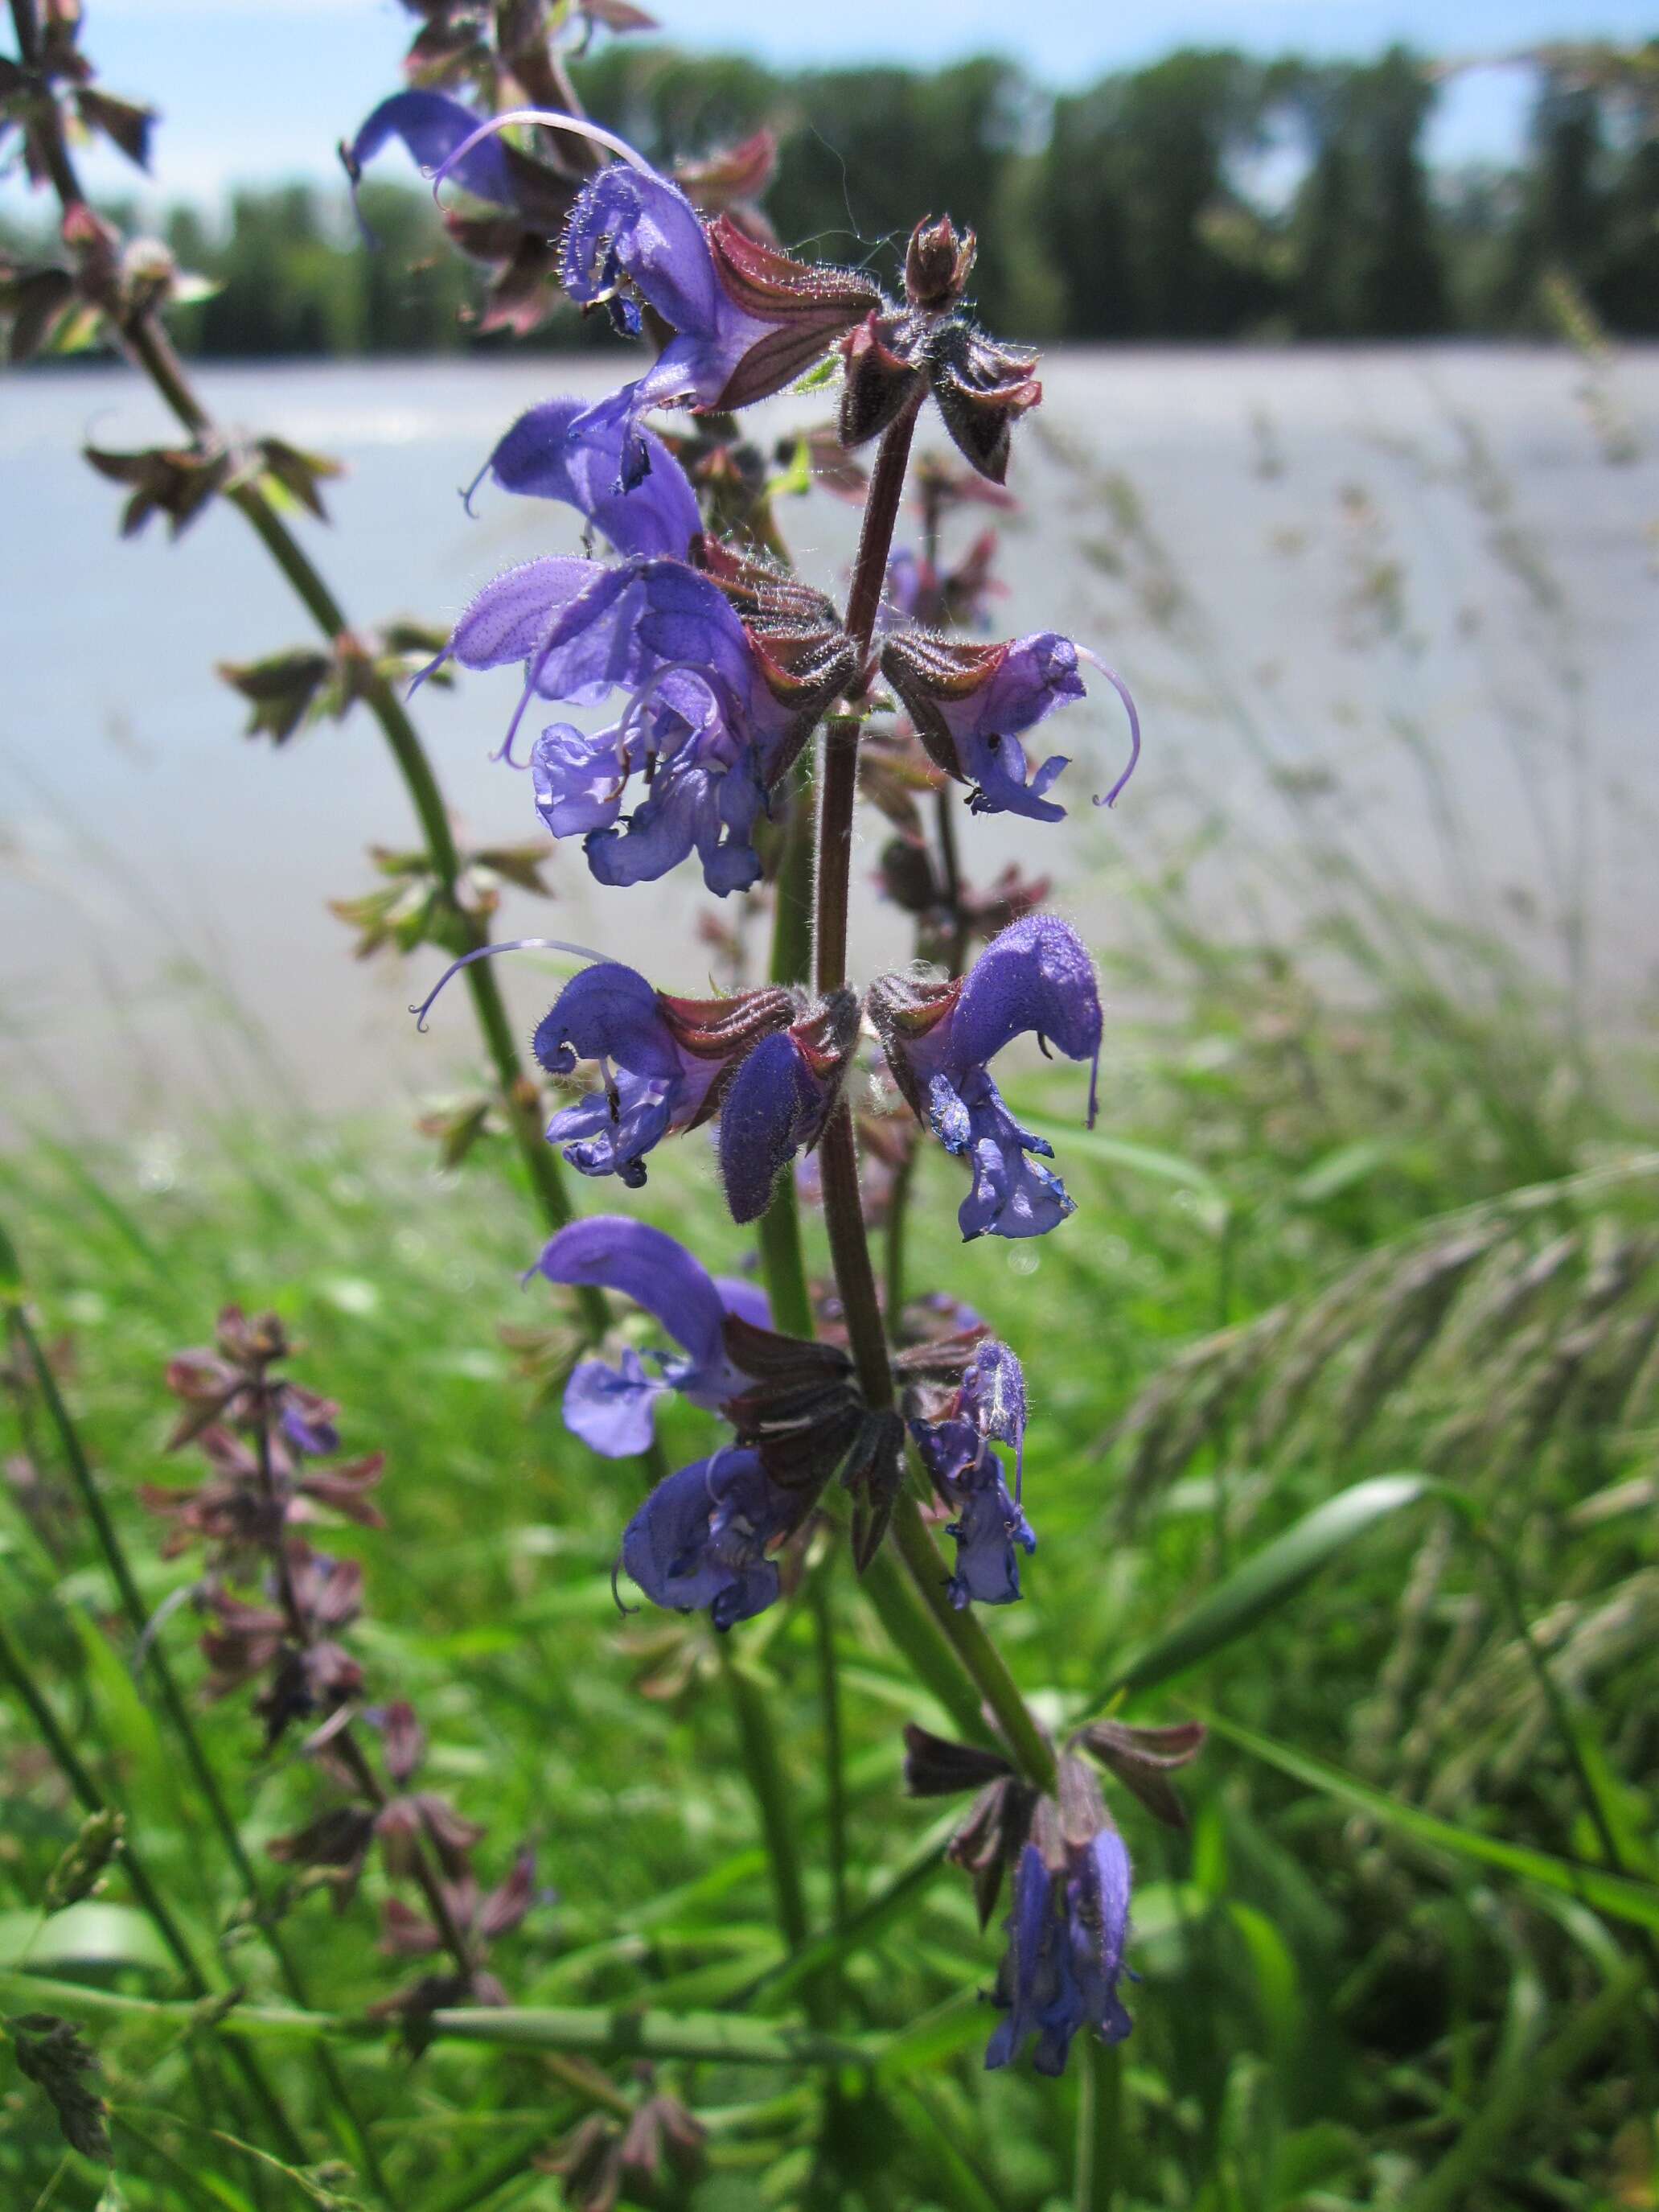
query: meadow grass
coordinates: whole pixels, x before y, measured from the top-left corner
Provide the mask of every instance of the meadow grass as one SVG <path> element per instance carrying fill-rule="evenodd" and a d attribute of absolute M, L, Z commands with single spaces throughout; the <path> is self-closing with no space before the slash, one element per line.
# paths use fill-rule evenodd
<path fill-rule="evenodd" d="M 1651 1533 L 1659 1163 L 1562 1067 L 1546 1009 L 1489 1032 L 1428 1018 L 1417 986 L 1334 1013 L 1304 971 L 1234 952 L 1223 990 L 1188 988 L 1184 1015 L 1121 1038 L 1094 1137 L 1079 1127 L 1076 1086 L 1029 1075 L 1014 1096 L 1051 1133 L 1084 1212 L 1039 1248 L 955 1244 L 952 1166 L 927 1156 L 908 1260 L 914 1290 L 942 1281 L 1032 1349 L 1031 1498 L 1042 1542 L 995 1635 L 1043 1720 L 1064 1726 L 1127 1677 L 1135 1718 L 1211 1716 L 1217 1732 L 1183 1784 L 1193 1827 L 1178 1838 L 1115 1802 L 1138 1868 L 1133 2039 L 1079 2081 L 982 2073 L 996 1935 L 980 1936 L 960 1877 L 937 1869 L 938 1809 L 900 1795 L 901 1724 L 940 1721 L 836 1563 L 850 1868 L 846 2027 L 874 2056 L 833 2112 L 839 2154 L 873 2204 L 1259 2207 L 1647 2203 L 1655 2098 L 1651 1658 L 1659 1603 Z M 329 1532 L 368 1572 L 368 1614 L 355 1638 L 376 1697 L 411 1696 L 434 1733 L 428 1777 L 488 1828 L 486 1879 L 529 1837 L 549 1893 L 499 1959 L 514 2005 L 799 2019 L 715 1642 L 702 1623 L 616 1611 L 609 1566 L 637 1492 L 562 1431 L 556 1386 L 574 1345 L 544 1287 L 517 1286 L 536 1242 L 503 1146 L 444 1177 L 401 1132 L 246 1126 L 166 1158 L 33 1145 L 0 1162 L 0 1210 L 146 1606 L 161 1609 L 194 1571 L 161 1559 L 138 1485 L 177 1480 L 161 1370 L 227 1301 L 277 1310 L 303 1346 L 296 1376 L 343 1402 L 348 1449 L 386 1449 L 388 1534 Z M 23 1452 L 0 1537 L 6 1620 L 82 1758 L 131 1815 L 132 1838 L 203 1956 L 255 2013 L 283 1996 L 143 1674 L 14 1344 L 12 1392 Z M 118 2186 L 132 2206 L 348 2202 L 306 2044 L 274 2034 L 259 2051 L 315 2171 L 236 2148 L 249 2125 L 214 2036 L 143 2005 L 89 2019 L 112 2106 Z M 399 2206 L 550 2205 L 562 2185 L 529 2164 L 585 2107 L 545 2053 L 441 2038 L 416 2059 L 386 2034 L 341 2041 L 338 2059 Z M 63 1986 L 152 2001 L 176 1994 L 167 1961 L 118 1865 L 104 1897 L 41 1923 L 41 1893 L 77 1819 L 22 1712 L 4 1712 L 0 2003 L 63 2011 Z M 807 2203 L 831 2073 L 712 2058 L 660 2069 L 711 2125 L 698 2208 Z M 728 1658 L 772 1712 L 815 1931 L 831 1908 L 813 1608 L 798 1599 L 732 1638 Z M 282 1887 L 261 1846 L 315 1809 L 316 1778 L 294 1757 L 264 1761 L 246 1707 L 234 1697 L 200 1713 L 202 1739 L 272 1898 Z M 348 1909 L 293 1893 L 282 1924 L 318 2012 L 359 2015 L 404 1972 L 376 1953 L 374 1878 Z M 5 2202 L 92 2207 L 102 2177 L 62 2148 L 44 2100 L 18 2077 L 3 2081 Z M 695 1147 L 653 1174 L 642 1210 L 732 1265 L 744 1249 Z M 159 1635 L 192 1696 L 201 1674 L 189 1612 L 167 1614 Z M 708 1419 L 675 1402 L 663 1431 L 674 1464 L 706 1448 Z"/>

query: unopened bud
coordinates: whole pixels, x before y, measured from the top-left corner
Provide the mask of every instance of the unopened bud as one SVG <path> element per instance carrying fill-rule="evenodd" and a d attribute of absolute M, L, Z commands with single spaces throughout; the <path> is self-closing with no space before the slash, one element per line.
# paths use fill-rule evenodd
<path fill-rule="evenodd" d="M 955 307 L 963 296 L 976 254 L 976 237 L 970 228 L 958 233 L 948 216 L 916 225 L 907 247 L 904 276 L 907 298 L 911 305 L 931 312 L 945 313 Z"/>

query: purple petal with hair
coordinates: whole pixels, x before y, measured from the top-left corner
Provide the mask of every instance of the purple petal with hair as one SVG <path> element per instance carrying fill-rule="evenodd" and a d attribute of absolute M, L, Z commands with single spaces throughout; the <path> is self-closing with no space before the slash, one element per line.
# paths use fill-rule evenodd
<path fill-rule="evenodd" d="M 1115 1828 L 1102 1828 L 1081 1853 L 1067 1882 L 1067 1925 L 1073 1965 L 1086 2019 L 1105 2042 L 1117 2043 L 1130 2034 L 1133 2025 L 1118 1991 L 1127 1939 L 1132 1873 L 1127 1845 Z"/>
<path fill-rule="evenodd" d="M 535 1033 L 533 1049 L 538 1061 L 554 1077 L 570 1074 L 580 1060 L 598 1060 L 606 1071 L 606 1087 L 554 1115 L 546 1128 L 548 1141 L 563 1146 L 565 1158 L 581 1173 L 592 1176 L 616 1174 L 632 1188 L 645 1182 L 644 1157 L 664 1136 L 693 1121 L 723 1067 L 720 1059 L 690 1054 L 678 1045 L 663 1016 L 656 993 L 642 975 L 621 963 L 602 963 L 583 970 L 566 986 Z"/>
<path fill-rule="evenodd" d="M 911 1426 L 922 1461 L 939 1492 L 957 1515 L 946 1531 L 957 1542 L 956 1569 L 946 1587 L 952 1604 L 961 1609 L 969 1603 L 1008 1604 L 1022 1596 L 1016 1547 L 1030 1554 L 1036 1547 L 1036 1538 L 1018 1503 L 1010 1496 L 1001 1467 L 976 1421 L 958 1413 L 939 1421 L 913 1421 Z"/>
<path fill-rule="evenodd" d="M 1028 1419 L 1027 1399 L 1022 1364 L 1009 1346 L 992 1339 L 978 1346 L 964 1375 L 961 1394 L 962 1407 L 983 1437 L 1008 1444 L 1016 1451 L 1018 1470 L 1023 1478 L 1023 1447 Z"/>
<path fill-rule="evenodd" d="M 1064 818 L 1065 809 L 1044 796 L 1068 761 L 1066 756 L 1052 756 L 1032 775 L 1019 737 L 1059 706 L 1086 696 L 1078 672 L 1078 654 L 1073 642 L 1054 633 L 1036 633 L 1013 641 L 988 683 L 964 700 L 942 702 L 939 709 L 955 737 L 963 768 L 976 787 L 972 804 L 975 811 L 1014 813 L 1050 823 Z"/>
<path fill-rule="evenodd" d="M 622 1292 L 646 1309 L 684 1349 L 684 1358 L 658 1354 L 665 1383 L 704 1407 L 717 1408 L 744 1391 L 749 1380 L 728 1358 L 724 1349 L 724 1324 L 728 1308 L 720 1288 L 690 1253 L 665 1232 L 623 1216 L 590 1216 L 568 1225 L 549 1240 L 533 1269 L 556 1284 L 594 1286 Z M 576 1395 L 576 1416 L 592 1424 L 587 1411 L 599 1398 L 598 1381 L 588 1375 Z M 610 1455 L 622 1455 L 602 1443 L 593 1447 Z M 625 1354 L 620 1372 L 625 1383 L 629 1376 Z M 567 1420 L 571 1421 L 568 1385 Z"/>
<path fill-rule="evenodd" d="M 672 559 L 632 557 L 608 566 L 555 556 L 510 571 L 483 589 L 463 614 L 447 651 L 471 668 L 525 662 L 526 701 L 532 694 L 590 705 L 620 686 L 632 696 L 619 721 L 592 736 L 559 722 L 544 730 L 531 762 L 538 810 L 554 836 L 583 835 L 590 870 L 599 882 L 616 886 L 656 879 L 695 851 L 716 895 L 749 887 L 761 872 L 752 836 L 796 720 L 773 696 L 740 617 L 712 579 Z M 635 773 L 647 777 L 647 795 L 623 821 L 625 787 Z"/>
<path fill-rule="evenodd" d="M 1054 1910 L 1054 1880 L 1036 1844 L 1028 1842 L 1022 1851 L 1014 1879 L 1012 1907 L 1006 1923 L 1009 1948 L 999 1975 L 995 2000 L 1009 2012 L 991 2039 L 984 2062 L 988 2069 L 1001 2068 L 1017 2057 L 1031 2035 L 1039 2039 L 1035 2064 L 1038 2071 L 1053 2075 L 1063 2072 L 1071 2038 L 1083 2023 L 1083 2006 L 1060 1922 Z"/>
<path fill-rule="evenodd" d="M 953 1005 L 932 1027 L 902 1046 L 914 1084 L 925 1099 L 930 1126 L 948 1151 L 969 1158 L 975 1181 L 957 1214 L 964 1239 L 988 1232 L 1011 1237 L 1043 1234 L 1075 1209 L 1059 1179 L 1037 1163 L 1053 1155 L 1049 1144 L 1021 1127 L 1008 1112 L 987 1065 L 1015 1036 L 1031 1031 L 1074 1060 L 1091 1060 L 1089 1121 L 1092 1126 L 1103 1019 L 1093 964 L 1076 933 L 1054 915 L 1024 916 L 995 939 L 969 971 Z"/>
<path fill-rule="evenodd" d="M 709 405 L 720 398 L 738 362 L 772 327 L 738 308 L 720 280 L 702 219 L 683 191 L 654 173 L 614 166 L 603 170 L 581 191 L 573 209 L 562 249 L 562 276 L 569 296 L 585 306 L 626 299 L 622 287 L 629 283 L 677 332 L 648 373 L 577 419 L 583 429 L 618 437 L 618 485 L 629 489 L 641 483 L 653 465 L 639 421 L 650 406 L 690 403 Z"/>
<path fill-rule="evenodd" d="M 696 498 L 684 471 L 659 437 L 643 428 L 635 432 L 647 456 L 647 473 L 631 490 L 619 489 L 626 425 L 623 421 L 596 420 L 592 410 L 578 399 L 562 398 L 543 403 L 523 414 L 497 444 L 485 469 L 508 492 L 558 500 L 574 507 L 623 555 L 684 556 L 702 527 Z"/>

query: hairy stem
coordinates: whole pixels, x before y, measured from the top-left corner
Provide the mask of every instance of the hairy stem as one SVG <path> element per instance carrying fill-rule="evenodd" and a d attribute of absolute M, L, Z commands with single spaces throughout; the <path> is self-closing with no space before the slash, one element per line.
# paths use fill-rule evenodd
<path fill-rule="evenodd" d="M 1032 1718 L 1000 1656 L 969 1610 L 953 1607 L 945 1592 L 946 1572 L 912 1490 L 896 1504 L 891 1531 L 916 1589 L 977 1695 L 1029 1779 L 1045 1790 L 1054 1787 L 1054 1752 Z M 844 1098 L 832 1115 L 819 1147 L 825 1214 L 836 1276 L 860 1387 L 872 1408 L 892 1406 L 895 1394 L 884 1320 L 863 1217 L 855 1139 L 849 1108 Z M 821 994 L 843 983 L 860 724 L 854 717 L 832 718 L 826 732 L 817 858 L 817 982 Z M 903 486 L 919 398 L 885 432 L 872 473 L 845 625 L 862 653 L 870 642 Z M 882 1596 L 892 1603 L 890 1584 Z"/>

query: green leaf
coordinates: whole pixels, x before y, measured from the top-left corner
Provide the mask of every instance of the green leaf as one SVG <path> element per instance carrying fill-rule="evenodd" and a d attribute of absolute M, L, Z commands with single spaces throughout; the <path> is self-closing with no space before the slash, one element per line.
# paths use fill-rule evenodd
<path fill-rule="evenodd" d="M 1315 1758 L 1223 1719 L 1205 1715 L 1206 1725 L 1216 1735 L 1310 1788 L 1351 1805 L 1423 1845 L 1465 1860 L 1497 1868 L 1542 1887 L 1581 1899 L 1611 1917 L 1659 1930 L 1659 1886 L 1583 1863 L 1573 1862 L 1445 1820 Z"/>
<path fill-rule="evenodd" d="M 1293 1184 L 1289 1194 L 1291 1203 L 1310 1208 L 1325 1203 L 1369 1179 L 1389 1158 L 1388 1147 L 1373 1139 L 1361 1139 L 1338 1147 L 1325 1155 Z"/>
<path fill-rule="evenodd" d="M 1391 1515 L 1434 1492 L 1431 1479 L 1413 1473 L 1374 1477 L 1352 1486 L 1317 1507 L 1224 1579 L 1184 1618 L 1120 1663 L 1090 1709 L 1103 1705 L 1120 1692 L 1141 1690 L 1171 1679 L 1244 1633 L 1297 1593 L 1316 1574 L 1359 1536 Z"/>
<path fill-rule="evenodd" d="M 929 2070 L 963 2049 L 988 2039 L 1000 2017 L 972 1988 L 965 1988 L 895 2034 L 884 2047 L 876 2069 L 878 2084 L 889 2087 L 917 2072 Z"/>

